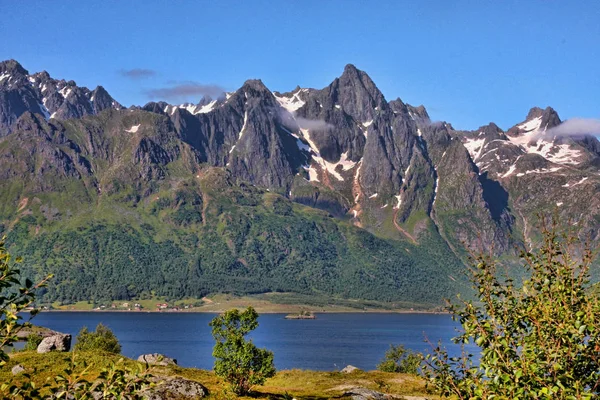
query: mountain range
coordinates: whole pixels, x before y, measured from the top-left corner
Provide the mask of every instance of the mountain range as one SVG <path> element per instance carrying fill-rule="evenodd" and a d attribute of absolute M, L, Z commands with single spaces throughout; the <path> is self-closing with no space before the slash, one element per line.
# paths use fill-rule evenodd
<path fill-rule="evenodd" d="M 539 239 L 540 215 L 556 214 L 566 226 L 575 225 L 580 236 L 597 241 L 600 237 L 600 142 L 591 134 L 567 135 L 554 109 L 532 107 L 523 121 L 504 132 L 494 122 L 473 131 L 457 130 L 448 122 L 432 121 L 424 107 L 386 99 L 366 73 L 348 64 L 339 78 L 323 89 L 300 88 L 284 93 L 271 91 L 259 80 L 247 80 L 240 89 L 215 99 L 204 98 L 197 104 L 172 105 L 161 101 L 126 108 L 113 99 L 101 85 L 91 91 L 70 81 L 52 79 L 47 71 L 31 74 L 14 60 L 0 62 L 0 230 L 6 233 L 12 249 L 25 257 L 24 270 L 35 278 L 51 272 L 57 275 L 45 294 L 47 299 L 61 301 L 126 299 L 157 295 L 174 298 L 199 297 L 220 291 L 238 294 L 277 292 L 332 298 L 376 300 L 400 304 L 440 304 L 443 298 L 466 289 L 465 267 L 470 251 L 490 251 L 512 267 L 519 251 L 535 245 Z"/>

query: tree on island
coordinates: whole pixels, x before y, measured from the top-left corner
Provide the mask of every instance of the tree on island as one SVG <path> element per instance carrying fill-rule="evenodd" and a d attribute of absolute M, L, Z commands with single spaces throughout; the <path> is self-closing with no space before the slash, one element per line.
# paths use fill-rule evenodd
<path fill-rule="evenodd" d="M 511 279 L 497 277 L 497 263 L 489 256 L 477 256 L 472 271 L 472 281 L 478 297 L 478 302 L 463 301 L 461 305 L 448 307 L 454 318 L 462 324 L 462 332 L 453 342 L 465 344 L 473 343 L 480 348 L 480 359 L 464 351 L 461 357 L 451 357 L 439 345 L 429 357 L 426 368 L 431 381 L 444 397 L 454 396 L 459 399 L 592 399 L 600 394 L 600 300 L 589 292 L 589 268 L 596 256 L 587 245 L 583 246 L 575 236 L 557 234 L 557 222 L 553 221 L 549 226 L 542 220 L 542 241 L 539 249 L 520 255 L 529 278 L 516 287 Z"/>
<path fill-rule="evenodd" d="M 246 335 L 258 327 L 258 314 L 252 307 L 248 307 L 244 312 L 234 309 L 230 310 L 214 318 L 209 324 L 212 328 L 212 334 L 216 341 L 213 351 L 215 362 L 214 370 L 216 375 L 223 377 L 230 385 L 233 392 L 240 396 L 248 393 L 253 385 L 263 385 L 267 378 L 274 376 L 276 371 L 274 365 L 272 352 L 265 349 L 257 348 L 252 342 L 245 339 Z"/>

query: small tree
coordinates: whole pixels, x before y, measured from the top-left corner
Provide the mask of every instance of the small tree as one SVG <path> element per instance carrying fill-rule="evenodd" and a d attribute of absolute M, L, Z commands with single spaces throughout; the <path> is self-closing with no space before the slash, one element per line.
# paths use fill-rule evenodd
<path fill-rule="evenodd" d="M 263 385 L 266 379 L 275 375 L 275 369 L 273 361 L 273 353 L 265 349 L 259 349 L 251 341 L 247 341 L 244 337 L 258 326 L 258 315 L 252 307 L 248 307 L 245 311 L 241 312 L 236 309 L 230 310 L 223 314 L 214 318 L 209 324 L 212 328 L 212 334 L 216 341 L 213 351 L 215 362 L 214 370 L 217 375 L 222 377 L 230 384 L 232 391 L 238 395 L 246 395 L 253 385 Z"/>
<path fill-rule="evenodd" d="M 77 337 L 77 342 L 75 346 L 75 351 L 101 351 L 118 354 L 121 352 L 121 347 L 114 333 L 107 327 L 99 322 L 94 332 L 90 332 L 87 327 L 83 327 L 80 331 Z"/>
<path fill-rule="evenodd" d="M 403 345 L 390 345 L 390 348 L 386 351 L 384 359 L 377 365 L 377 369 L 384 372 L 391 372 L 418 375 L 423 356 L 419 353 L 415 353 L 409 350 L 406 350 Z"/>
<path fill-rule="evenodd" d="M 450 306 L 453 318 L 462 324 L 462 333 L 453 341 L 464 344 L 472 342 L 481 349 L 478 363 L 463 350 L 462 357 L 449 357 L 446 351 L 438 347 L 428 361 L 427 370 L 431 380 L 444 396 L 455 396 L 460 399 L 593 399 L 600 395 L 600 302 L 597 297 L 587 293 L 589 268 L 594 258 L 588 246 L 578 251 L 574 237 L 557 235 L 556 224 L 554 220 L 548 229 L 543 222 L 542 231 L 543 239 L 540 250 L 521 254 L 530 277 L 519 287 L 515 287 L 510 279 L 499 279 L 496 275 L 496 263 L 488 256 L 477 256 L 472 278 L 479 302 L 465 302 L 460 306 Z"/>

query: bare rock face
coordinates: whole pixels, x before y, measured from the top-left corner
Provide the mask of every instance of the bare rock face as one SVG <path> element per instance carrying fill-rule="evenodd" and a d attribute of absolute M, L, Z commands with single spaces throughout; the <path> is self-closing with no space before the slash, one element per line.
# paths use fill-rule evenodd
<path fill-rule="evenodd" d="M 167 366 L 170 365 L 177 365 L 177 359 L 170 358 L 158 353 L 148 354 L 138 356 L 138 361 L 148 363 L 146 364 L 153 365 Z"/>
<path fill-rule="evenodd" d="M 203 398 L 209 395 L 208 389 L 198 382 L 179 377 L 175 377 L 177 378 L 169 379 L 148 390 L 143 393 L 144 398 L 151 400 L 155 400 L 178 399 L 183 400 Z"/>
<path fill-rule="evenodd" d="M 65 352 L 69 351 L 71 346 L 71 335 L 67 334 L 58 334 L 44 338 L 38 346 L 37 351 L 39 353 L 47 353 L 52 351 Z"/>

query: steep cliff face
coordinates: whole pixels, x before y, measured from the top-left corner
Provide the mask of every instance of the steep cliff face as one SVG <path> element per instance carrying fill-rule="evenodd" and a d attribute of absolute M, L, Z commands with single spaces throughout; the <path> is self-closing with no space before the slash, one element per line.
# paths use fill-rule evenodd
<path fill-rule="evenodd" d="M 91 91 L 66 81 L 53 79 L 45 72 L 30 74 L 15 61 L 0 62 L 0 225 L 14 226 L 33 197 L 49 211 L 39 215 L 38 226 L 43 230 L 43 218 L 66 222 L 90 207 L 123 207 L 132 213 L 140 212 L 137 221 L 159 219 L 164 225 L 159 237 L 169 236 L 170 229 L 189 228 L 213 223 L 216 230 L 232 222 L 248 233 L 258 220 L 239 214 L 234 221 L 210 218 L 211 211 L 220 216 L 228 207 L 215 205 L 215 195 L 202 191 L 198 182 L 225 175 L 229 186 L 240 188 L 240 207 L 258 207 L 254 190 L 269 191 L 280 200 L 268 203 L 267 209 L 285 219 L 298 204 L 322 210 L 341 224 L 349 223 L 401 246 L 446 246 L 453 257 L 462 257 L 467 249 L 494 249 L 495 253 L 511 255 L 515 246 L 532 244 L 537 238 L 536 214 L 558 212 L 563 219 L 577 222 L 582 234 L 599 240 L 600 142 L 592 135 L 569 136 L 557 133 L 562 120 L 553 108 L 532 108 L 524 121 L 504 132 L 494 122 L 473 131 L 457 131 L 448 122 L 432 122 L 424 106 L 413 107 L 399 99 L 388 102 L 367 74 L 349 64 L 340 77 L 323 89 L 296 88 L 288 93 L 271 92 L 260 80 L 247 80 L 241 88 L 216 99 L 204 98 L 197 104 L 171 105 L 162 101 L 124 109 L 100 86 Z M 229 252 L 237 247 L 231 238 Z"/>

